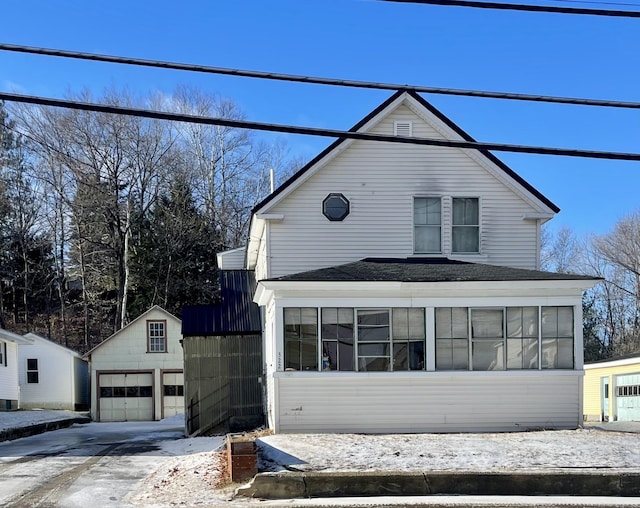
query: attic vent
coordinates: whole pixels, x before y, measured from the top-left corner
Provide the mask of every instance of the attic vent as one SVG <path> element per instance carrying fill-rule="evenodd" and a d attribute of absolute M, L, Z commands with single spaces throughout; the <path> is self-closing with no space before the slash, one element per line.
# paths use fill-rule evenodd
<path fill-rule="evenodd" d="M 408 137 L 412 137 L 412 121 L 394 121 L 394 135 L 399 136 Z"/>

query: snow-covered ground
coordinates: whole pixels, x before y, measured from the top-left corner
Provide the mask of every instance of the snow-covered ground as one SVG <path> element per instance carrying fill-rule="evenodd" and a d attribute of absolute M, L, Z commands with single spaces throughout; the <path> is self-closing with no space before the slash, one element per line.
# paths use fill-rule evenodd
<path fill-rule="evenodd" d="M 348 434 L 292 434 L 266 435 L 257 439 L 261 470 L 276 471 L 288 470 L 329 472 L 340 471 L 431 471 L 435 470 L 496 471 L 604 468 L 608 470 L 640 471 L 640 433 L 614 432 L 588 428 L 570 431 L 542 431 L 518 433 L 370 435 Z M 257 500 L 230 500 L 235 486 L 221 487 L 221 478 L 225 468 L 223 454 L 224 436 L 188 438 L 180 439 L 180 425 L 184 416 L 180 415 L 160 422 L 147 422 L 158 425 L 157 429 L 136 430 L 141 423 L 93 423 L 81 426 L 84 434 L 94 428 L 108 428 L 123 434 L 130 432 L 137 434 L 134 439 L 147 439 L 155 433 L 177 430 L 156 443 L 161 449 L 153 453 L 152 466 L 143 480 L 139 481 L 126 500 L 129 506 L 159 507 L 172 506 L 219 506 L 230 504 L 234 506 L 253 505 Z M 19 425 L 36 423 L 46 418 L 62 417 L 61 412 L 26 412 L 0 413 L 0 429 Z"/>
<path fill-rule="evenodd" d="M 69 411 L 55 410 L 18 410 L 20 411 L 0 412 L 0 431 L 19 427 L 23 427 L 41 423 L 68 419 L 86 415 L 86 413 L 77 413 Z"/>

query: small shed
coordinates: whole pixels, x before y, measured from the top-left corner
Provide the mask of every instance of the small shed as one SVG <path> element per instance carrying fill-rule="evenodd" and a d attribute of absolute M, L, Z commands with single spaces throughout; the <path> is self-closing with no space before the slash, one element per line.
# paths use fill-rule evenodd
<path fill-rule="evenodd" d="M 20 406 L 24 409 L 32 409 L 36 408 L 81 411 L 89 409 L 89 374 L 88 363 L 80 354 L 52 341 L 33 333 L 29 333 L 24 336 L 30 341 L 26 344 L 20 344 L 18 348 L 18 363 L 20 394 Z"/>
<path fill-rule="evenodd" d="M 9 411 L 19 409 L 20 391 L 18 369 L 18 345 L 29 343 L 29 340 L 22 336 L 0 328 L 0 411 Z"/>
<path fill-rule="evenodd" d="M 263 388 L 263 361 L 260 310 L 252 300 L 252 295 L 255 289 L 255 279 L 251 270 L 222 270 L 220 275 L 221 303 L 217 305 L 184 307 L 182 326 L 185 374 L 186 429 L 189 435 L 204 434 L 221 427 L 228 431 L 248 430 L 264 423 Z"/>
<path fill-rule="evenodd" d="M 584 391 L 584 421 L 640 421 L 640 352 L 631 355 L 585 364 Z"/>
<path fill-rule="evenodd" d="M 96 421 L 145 421 L 158 420 L 184 412 L 183 381 L 183 359 L 181 345 L 181 321 L 167 311 L 158 306 L 154 306 L 90 351 L 84 356 L 89 360 L 91 376 L 91 416 Z"/>

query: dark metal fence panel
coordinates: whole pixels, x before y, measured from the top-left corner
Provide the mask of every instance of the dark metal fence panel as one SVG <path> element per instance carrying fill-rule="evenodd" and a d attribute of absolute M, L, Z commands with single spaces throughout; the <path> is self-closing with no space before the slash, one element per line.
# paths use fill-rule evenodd
<path fill-rule="evenodd" d="M 242 336 L 209 336 L 185 337 L 183 341 L 185 382 L 185 402 L 187 409 L 187 430 L 190 435 L 204 434 L 217 427 L 223 427 L 227 430 L 237 430 L 241 427 L 251 427 L 263 423 L 263 392 L 260 380 L 263 371 L 261 335 L 244 335 Z"/>

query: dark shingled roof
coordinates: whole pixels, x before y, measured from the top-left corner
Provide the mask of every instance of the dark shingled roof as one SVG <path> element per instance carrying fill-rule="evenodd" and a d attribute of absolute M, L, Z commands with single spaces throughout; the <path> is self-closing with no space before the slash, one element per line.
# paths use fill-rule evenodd
<path fill-rule="evenodd" d="M 601 280 L 596 277 L 522 269 L 458 261 L 445 258 L 367 258 L 359 261 L 338 266 L 315 270 L 269 279 L 275 281 L 304 281 L 308 282 L 325 281 L 347 282 L 354 281 L 434 282 L 509 281 L 560 280 Z"/>

